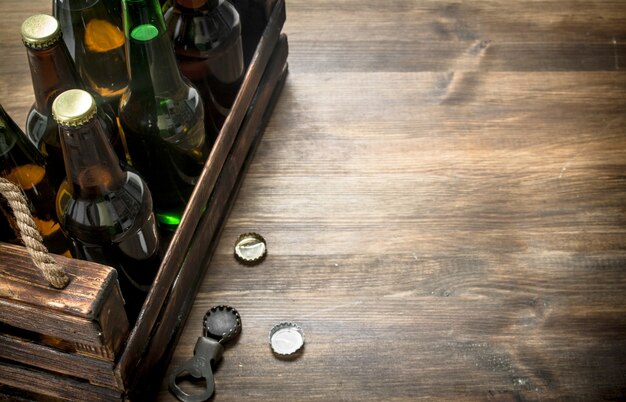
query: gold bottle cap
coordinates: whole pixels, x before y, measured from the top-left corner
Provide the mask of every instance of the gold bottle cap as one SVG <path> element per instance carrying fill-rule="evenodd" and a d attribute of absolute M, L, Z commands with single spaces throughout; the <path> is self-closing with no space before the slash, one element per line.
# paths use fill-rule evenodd
<path fill-rule="evenodd" d="M 301 350 L 305 342 L 304 333 L 301 327 L 294 323 L 288 322 L 283 322 L 274 326 L 270 331 L 269 335 L 270 345 L 274 353 L 282 357 L 290 356 Z"/>
<path fill-rule="evenodd" d="M 64 126 L 76 126 L 84 124 L 94 116 L 97 110 L 94 98 L 86 91 L 78 89 L 72 89 L 64 92 L 57 96 L 52 105 L 52 115 L 58 124 Z"/>
<path fill-rule="evenodd" d="M 235 244 L 235 255 L 240 262 L 247 264 L 254 264 L 262 261 L 267 252 L 266 240 L 260 235 L 256 233 L 247 233 L 239 236 Z"/>
<path fill-rule="evenodd" d="M 51 46 L 59 40 L 61 36 L 61 30 L 59 22 L 52 16 L 44 14 L 38 14 L 30 17 L 24 21 L 21 27 L 21 34 L 23 43 L 28 47 L 35 49 L 42 49 Z"/>

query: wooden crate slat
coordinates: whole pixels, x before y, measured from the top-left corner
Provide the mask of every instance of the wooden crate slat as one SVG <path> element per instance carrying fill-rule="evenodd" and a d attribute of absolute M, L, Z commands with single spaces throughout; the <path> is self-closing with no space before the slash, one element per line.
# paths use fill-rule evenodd
<path fill-rule="evenodd" d="M 123 333 L 118 334 L 112 339 L 106 339 L 103 335 L 102 328 L 95 322 L 64 315 L 59 315 L 25 305 L 16 304 L 0 299 L 0 322 L 8 323 L 12 326 L 32 332 L 44 334 L 52 338 L 71 342 L 75 345 L 77 352 L 98 358 L 113 361 L 123 342 Z M 4 346 L 0 339 L 0 347 Z"/>
<path fill-rule="evenodd" d="M 60 313 L 92 320 L 94 312 L 99 310 L 98 303 L 103 302 L 105 292 L 109 291 L 110 282 L 116 280 L 117 274 L 113 268 L 99 264 L 53 255 L 58 264 L 64 267 L 71 280 L 68 286 L 62 290 L 58 290 L 51 287 L 34 264 L 25 248 L 0 242 L 0 298 L 24 303 L 43 310 L 50 310 Z"/>
<path fill-rule="evenodd" d="M 52 374 L 39 370 L 11 364 L 6 362 L 0 361 L 0 377 L 4 385 L 32 392 L 33 393 L 52 397 L 64 400 L 97 402 L 98 401 L 111 401 L 122 400 L 122 396 L 120 392 L 106 388 L 92 385 L 86 382 L 79 381 L 66 377 Z"/>
<path fill-rule="evenodd" d="M 49 371 L 71 376 L 75 376 L 79 373 L 92 384 L 99 385 L 118 390 L 123 389 L 121 380 L 114 375 L 113 370 L 114 363 L 109 361 L 103 361 L 97 360 L 71 353 L 63 352 L 55 348 L 42 345 L 32 342 L 23 340 L 18 338 L 0 334 L 0 359 L 23 363 L 26 365 L 39 367 Z"/>

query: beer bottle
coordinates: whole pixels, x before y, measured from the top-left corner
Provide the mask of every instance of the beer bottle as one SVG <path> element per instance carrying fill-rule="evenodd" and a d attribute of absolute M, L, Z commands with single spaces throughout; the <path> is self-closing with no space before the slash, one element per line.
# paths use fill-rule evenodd
<path fill-rule="evenodd" d="M 0 196 L 0 242 L 13 243 L 11 244 L 23 245 L 17 234 L 19 230 L 17 227 L 15 219 L 9 211 L 8 203 Z"/>
<path fill-rule="evenodd" d="M 40 14 L 32 16 L 25 20 L 21 28 L 21 35 L 26 48 L 32 79 L 35 98 L 35 102 L 28 114 L 26 125 L 26 133 L 30 139 L 38 148 L 46 159 L 48 172 L 53 185 L 58 188 L 65 176 L 62 154 L 58 137 L 58 127 L 51 115 L 51 106 L 54 99 L 59 93 L 72 88 L 85 88 L 78 74 L 64 42 L 60 40 L 61 36 L 61 31 L 57 20 L 52 16 Z M 113 117 L 113 111 L 104 104 L 98 115 L 105 127 L 105 131 L 110 141 L 114 144 L 119 155 L 125 155 L 123 142 L 119 140 L 118 130 Z"/>
<path fill-rule="evenodd" d="M 53 15 L 58 19 L 63 33 L 62 37 L 74 61 L 79 74 L 91 92 L 99 94 L 106 103 L 116 112 L 119 105 L 119 100 L 128 83 L 128 77 L 125 56 L 125 39 L 123 31 L 121 16 L 121 0 L 53 0 Z"/>
<path fill-rule="evenodd" d="M 183 211 L 200 174 L 209 152 L 204 131 L 202 101 L 196 89 L 182 77 L 178 69 L 170 40 L 166 32 L 158 0 L 123 0 L 127 55 L 130 75 L 129 87 L 122 97 L 119 112 L 120 125 L 127 141 L 132 163 L 145 178 L 153 194 L 156 215 L 161 227 L 173 231 L 179 223 Z"/>
<path fill-rule="evenodd" d="M 172 7 L 171 0 L 159 0 L 160 8 L 161 6 L 162 13 L 165 13 L 168 9 Z"/>
<path fill-rule="evenodd" d="M 177 60 L 180 70 L 199 90 L 205 106 L 205 121 L 214 123 L 215 129 L 219 130 L 227 116 L 238 93 L 244 74 L 244 67 L 239 14 L 233 5 L 224 0 L 175 0 L 173 8 L 169 9 L 165 16 L 168 32 L 173 41 Z M 207 113 L 212 119 L 206 118 Z"/>
<path fill-rule="evenodd" d="M 127 302 L 127 312 L 130 319 L 136 317 L 159 266 L 160 260 L 158 255 L 159 241 L 156 222 L 152 209 L 151 193 L 142 178 L 136 173 L 123 167 L 106 138 L 99 119 L 95 118 L 96 105 L 92 96 L 83 90 L 74 89 L 64 92 L 55 99 L 52 107 L 53 115 L 60 127 L 60 138 L 69 186 L 57 194 L 57 207 L 62 227 L 76 244 L 79 258 L 110 265 L 118 270 L 121 290 Z"/>
<path fill-rule="evenodd" d="M 29 207 L 34 221 L 42 236 L 44 244 L 50 252 L 71 257 L 72 244 L 65 236 L 62 231 L 57 218 L 54 201 L 56 193 L 47 176 L 43 157 L 11 118 L 0 105 L 0 175 L 21 188 L 29 203 Z M 4 199 L 2 199 L 2 211 L 4 218 L 10 225 L 13 233 L 15 229 L 15 223 L 9 212 L 10 208 Z"/>

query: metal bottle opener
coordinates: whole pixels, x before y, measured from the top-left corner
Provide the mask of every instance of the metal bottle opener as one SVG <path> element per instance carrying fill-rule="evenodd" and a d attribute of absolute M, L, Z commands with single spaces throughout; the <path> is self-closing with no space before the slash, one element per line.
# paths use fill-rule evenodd
<path fill-rule="evenodd" d="M 212 308 L 205 314 L 203 322 L 203 335 L 197 340 L 194 350 L 194 356 L 170 375 L 169 386 L 170 391 L 180 400 L 184 402 L 202 402 L 207 400 L 214 394 L 215 386 L 212 366 L 221 360 L 224 349 L 223 344 L 232 340 L 241 332 L 241 318 L 238 312 L 232 307 L 220 305 Z M 182 390 L 177 381 L 190 377 L 195 380 L 206 379 L 206 388 L 202 394 L 189 394 Z"/>

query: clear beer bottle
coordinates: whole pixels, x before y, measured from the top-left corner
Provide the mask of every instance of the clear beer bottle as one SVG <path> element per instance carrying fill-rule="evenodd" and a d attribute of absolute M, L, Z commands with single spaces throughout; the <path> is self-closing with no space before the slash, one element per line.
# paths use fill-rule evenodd
<path fill-rule="evenodd" d="M 26 134 L 37 147 L 46 159 L 49 176 L 54 186 L 58 188 L 65 176 L 65 172 L 58 134 L 58 126 L 51 115 L 51 107 L 56 96 L 63 91 L 74 88 L 84 88 L 84 85 L 76 70 L 67 48 L 61 38 L 61 31 L 58 21 L 52 16 L 41 14 L 30 17 L 23 22 L 21 29 L 22 39 L 26 47 L 35 97 L 35 101 L 28 114 L 26 125 Z M 98 116 L 102 121 L 109 139 L 114 145 L 118 155 L 125 156 L 124 144 L 120 139 L 112 110 L 98 96 L 99 111 Z"/>
<path fill-rule="evenodd" d="M 121 289 L 127 304 L 127 312 L 131 320 L 135 318 L 151 285 L 160 263 L 157 225 L 153 211 L 151 193 L 143 179 L 136 173 L 123 167 L 106 138 L 99 119 L 95 118 L 96 106 L 92 96 L 83 90 L 70 90 L 58 95 L 53 104 L 53 114 L 60 127 L 60 138 L 69 186 L 57 194 L 57 207 L 62 227 L 76 244 L 78 257 L 112 266 L 118 270 Z"/>
<path fill-rule="evenodd" d="M 71 257 L 73 246 L 71 242 L 63 233 L 59 224 L 55 208 L 56 191 L 48 179 L 44 158 L 0 105 L 0 176 L 10 181 L 20 187 L 29 203 L 29 208 L 35 223 L 42 237 L 44 244 L 50 252 Z M 2 237 L 12 242 L 15 238 L 15 223 L 11 215 L 9 205 L 2 199 L 2 211 L 4 224 L 2 230 L 7 230 L 6 223 L 8 223 L 11 231 Z"/>
<path fill-rule="evenodd" d="M 199 90 L 205 106 L 205 115 L 212 116 L 206 122 L 215 124 L 213 130 L 220 129 L 229 112 L 241 86 L 244 73 L 244 66 L 241 35 L 241 26 L 238 12 L 232 4 L 225 0 L 174 0 L 173 7 L 169 9 L 165 16 L 168 32 L 173 41 L 177 60 L 181 71 Z M 210 133 L 211 127 L 207 127 L 207 132 Z"/>
<path fill-rule="evenodd" d="M 178 225 L 187 202 L 202 170 L 209 151 L 204 131 L 204 114 L 202 101 L 198 92 L 181 74 L 177 66 L 171 42 L 166 32 L 160 6 L 157 0 L 123 0 L 125 29 L 130 77 L 129 85 L 120 102 L 119 117 L 120 125 L 127 141 L 132 163 L 146 179 L 153 194 L 156 215 L 160 225 L 167 230 L 174 230 Z"/>
<path fill-rule="evenodd" d="M 102 98 L 115 112 L 118 108 L 120 98 L 128 83 L 128 77 L 125 56 L 125 43 L 121 15 L 121 0 L 53 0 L 53 15 L 58 19 L 63 33 L 62 37 L 75 63 L 77 71 L 91 92 L 99 94 Z"/>

